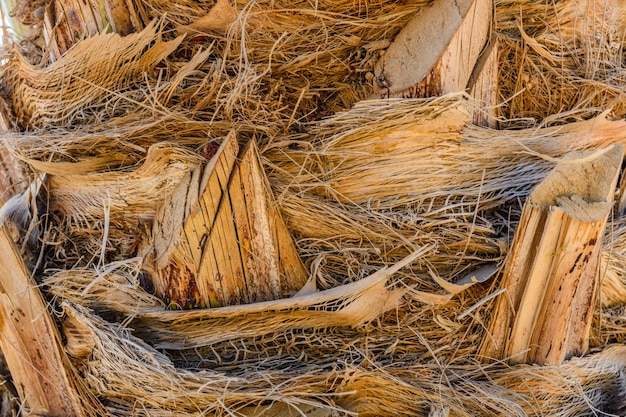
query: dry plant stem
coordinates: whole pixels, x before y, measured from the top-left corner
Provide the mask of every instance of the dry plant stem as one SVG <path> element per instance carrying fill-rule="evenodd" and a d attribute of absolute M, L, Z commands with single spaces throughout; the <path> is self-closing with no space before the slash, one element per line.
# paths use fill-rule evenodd
<path fill-rule="evenodd" d="M 562 162 L 533 191 L 524 207 L 512 248 L 507 258 L 501 287 L 508 289 L 506 295 L 499 298 L 492 316 L 488 334 L 484 338 L 480 354 L 485 358 L 509 359 L 514 363 L 525 362 L 558 365 L 570 356 L 583 354 L 587 350 L 599 280 L 600 254 L 604 230 L 613 201 L 613 196 L 623 157 L 623 145 L 613 145 L 600 155 L 575 154 Z"/>
<path fill-rule="evenodd" d="M 1 330 L 0 345 L 20 397 L 34 415 L 51 416 L 84 416 L 83 407 L 76 391 L 74 376 L 69 374 L 66 368 L 67 362 L 58 329 L 50 315 L 46 303 L 31 277 L 14 243 L 7 225 L 2 224 L 0 228 L 0 294 Z"/>
<path fill-rule="evenodd" d="M 477 60 L 488 39 L 492 24 L 493 4 L 492 0 L 470 0 L 454 1 L 442 0 L 436 2 L 416 15 L 399 34 L 375 67 L 375 95 L 382 97 L 427 97 L 465 90 Z"/>

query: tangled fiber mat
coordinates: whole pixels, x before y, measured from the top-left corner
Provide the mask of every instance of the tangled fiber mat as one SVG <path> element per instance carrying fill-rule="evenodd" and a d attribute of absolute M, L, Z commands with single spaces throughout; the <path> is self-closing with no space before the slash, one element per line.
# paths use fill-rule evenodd
<path fill-rule="evenodd" d="M 18 195 L 0 209 L 3 217 L 17 225 L 24 256 L 58 320 L 86 416 L 286 415 L 441 416 L 575 416 L 624 415 L 626 400 L 626 216 L 615 209 L 606 231 L 602 259 L 602 290 L 595 309 L 590 353 L 559 366 L 507 365 L 504 361 L 478 362 L 476 355 L 488 322 L 501 270 L 526 197 L 568 151 L 599 151 L 613 143 L 626 144 L 625 95 L 626 84 L 619 5 L 606 1 L 496 1 L 495 34 L 499 41 L 500 131 L 472 124 L 471 112 L 480 106 L 462 92 L 429 99 L 372 99 L 371 73 L 377 58 L 426 1 L 341 0 L 253 2 L 140 0 L 133 4 L 137 32 L 124 36 L 105 32 L 83 39 L 56 60 L 50 60 L 42 34 L 35 31 L 29 41 L 7 47 L 0 65 L 1 103 L 9 129 L 0 139 L 23 180 L 6 193 Z M 192 169 L 205 162 L 206 144 L 219 144 L 233 130 L 241 142 L 257 141 L 273 199 L 288 227 L 316 290 L 289 299 L 211 309 L 175 310 L 153 295 L 138 247 L 150 240 L 150 225 L 163 201 Z M 26 23 L 40 22 L 37 2 L 21 1 L 15 13 Z M 19 413 L 6 374 L 2 416 Z M 30 192 L 37 190 L 38 198 L 18 198 Z"/>

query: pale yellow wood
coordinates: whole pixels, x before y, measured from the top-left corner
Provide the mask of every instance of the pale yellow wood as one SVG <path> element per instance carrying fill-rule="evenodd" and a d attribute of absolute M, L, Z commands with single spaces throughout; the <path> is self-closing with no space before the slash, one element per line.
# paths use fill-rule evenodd
<path fill-rule="evenodd" d="M 251 274 L 250 267 L 250 262 L 254 262 L 251 241 L 251 237 L 254 232 L 251 228 L 250 221 L 250 214 L 244 193 L 244 186 L 241 179 L 241 173 L 248 168 L 245 164 L 241 163 L 234 167 L 228 191 L 231 204 L 233 209 L 232 213 L 238 240 L 242 266 L 243 278 L 248 289 L 254 286 L 254 278 Z"/>
<path fill-rule="evenodd" d="M 489 0 L 439 0 L 416 15 L 400 33 L 386 51 L 375 67 L 375 94 L 380 97 L 427 97 L 465 90 L 480 54 L 487 43 L 492 28 L 493 1 Z"/>
<path fill-rule="evenodd" d="M 205 240 L 209 232 L 206 227 L 206 224 L 211 224 L 205 222 L 205 218 L 202 214 L 204 210 L 197 215 L 191 215 L 183 226 L 184 236 L 188 244 L 189 254 L 194 267 L 197 270 L 200 266 L 200 262 L 203 250 L 203 240 Z"/>
<path fill-rule="evenodd" d="M 256 292 L 266 299 L 276 299 L 280 298 L 279 290 L 280 286 L 278 277 L 279 271 L 277 260 L 276 242 L 272 240 L 266 204 L 267 198 L 264 189 L 256 178 L 260 169 L 257 160 L 254 146 L 249 145 L 243 150 L 239 166 L 240 178 L 244 194 L 246 205 L 244 209 L 247 214 L 249 226 L 251 233 L 251 250 L 245 257 L 251 283 L 256 283 Z"/>
<path fill-rule="evenodd" d="M 498 70 L 499 66 L 498 55 L 498 41 L 496 37 L 492 37 L 487 45 L 480 55 L 473 72 L 468 82 L 468 87 L 469 93 L 476 101 L 479 106 L 472 109 L 473 115 L 473 123 L 479 126 L 483 126 L 493 128 L 497 128 L 497 105 L 499 104 L 498 93 Z"/>
<path fill-rule="evenodd" d="M 281 298 L 280 289 L 282 280 L 288 278 L 281 274 L 284 268 L 281 268 L 278 249 L 278 242 L 273 239 L 273 232 L 270 220 L 269 200 L 268 198 L 269 190 L 266 185 L 261 174 L 262 170 L 256 150 L 255 146 L 250 146 L 247 155 L 249 161 L 247 165 L 251 167 L 250 183 L 249 190 L 259 190 L 246 199 L 249 209 L 254 213 L 263 213 L 263 216 L 256 216 L 251 219 L 254 229 L 258 232 L 255 236 L 256 254 L 256 268 L 260 276 L 266 276 L 264 283 L 266 287 L 265 292 L 274 299 Z M 297 285 L 297 291 L 305 283 L 303 281 Z M 264 231 L 259 234 L 258 231 Z"/>
<path fill-rule="evenodd" d="M 243 271 L 242 260 L 232 215 L 233 211 L 229 198 L 225 195 L 209 239 L 215 242 L 221 247 L 215 249 L 217 250 L 221 249 L 224 257 L 223 264 L 219 265 L 223 272 L 220 277 L 226 305 L 243 304 L 248 302 L 248 297 L 252 295 L 246 293 L 246 284 Z"/>
<path fill-rule="evenodd" d="M 215 242 L 213 240 L 207 239 L 204 249 L 203 254 L 198 272 L 198 276 L 197 283 L 200 289 L 200 291 L 205 297 L 207 307 L 218 307 L 223 305 L 223 301 L 225 298 L 220 282 L 216 277 L 219 272 L 218 259 L 214 246 Z"/>
<path fill-rule="evenodd" d="M 541 234 L 538 230 L 544 219 L 546 213 L 532 214 L 533 207 L 525 204 L 522 214 L 521 219 L 506 260 L 502 279 L 500 284 L 501 288 L 505 288 L 506 292 L 498 298 L 494 309 L 487 334 L 482 343 L 480 350 L 480 356 L 487 359 L 505 357 L 507 343 L 510 339 L 510 335 L 514 318 L 522 299 L 532 265 L 526 258 L 535 256 Z"/>
<path fill-rule="evenodd" d="M 596 294 L 599 272 L 599 260 L 601 244 L 596 244 L 603 239 L 605 220 L 589 223 L 570 219 L 562 228 L 559 245 L 560 253 L 556 255 L 553 264 L 554 270 L 553 274 L 561 279 L 551 281 L 546 290 L 546 301 L 542 306 L 538 322 L 542 331 L 536 331 L 530 343 L 529 361 L 539 363 L 560 364 L 569 356 L 583 354 L 587 349 L 593 309 L 596 303 Z M 583 310 L 589 312 L 588 316 L 583 315 Z"/>
<path fill-rule="evenodd" d="M 84 415 L 80 400 L 66 368 L 67 359 L 63 350 L 60 334 L 48 310 L 47 305 L 32 279 L 19 253 L 6 225 L 0 225 L 0 232 L 0 317 L 0 345 L 19 396 L 33 415 L 50 416 L 80 416 Z"/>
<path fill-rule="evenodd" d="M 600 253 L 606 224 L 612 205 L 623 154 L 623 145 L 614 145 L 601 151 L 571 154 L 568 161 L 561 162 L 548 177 L 533 190 L 525 204 L 512 246 L 506 261 L 501 287 L 507 290 L 506 295 L 498 300 L 490 320 L 488 336 L 482 341 L 479 355 L 483 358 L 509 359 L 511 363 L 526 362 L 557 365 L 573 355 L 583 354 L 587 349 L 599 278 Z"/>

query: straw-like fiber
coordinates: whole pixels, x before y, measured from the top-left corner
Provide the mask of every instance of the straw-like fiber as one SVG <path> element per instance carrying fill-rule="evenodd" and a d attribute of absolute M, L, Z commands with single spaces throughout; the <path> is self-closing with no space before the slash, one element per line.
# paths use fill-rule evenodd
<path fill-rule="evenodd" d="M 171 143 L 163 142 L 152 146 L 148 151 L 143 164 L 134 171 L 126 171 L 73 175 L 71 169 L 66 175 L 50 175 L 49 180 L 50 191 L 54 196 L 51 208 L 66 215 L 76 223 L 86 220 L 103 218 L 103 210 L 108 211 L 108 215 L 113 219 L 120 219 L 124 217 L 149 219 L 154 216 L 158 202 L 171 193 L 185 175 L 189 175 L 191 169 L 202 161 L 202 157 L 187 151 Z"/>
<path fill-rule="evenodd" d="M 409 291 L 405 288 L 385 289 L 390 276 L 422 255 L 429 248 L 423 248 L 392 267 L 383 269 L 357 282 L 322 292 L 289 299 L 215 309 L 164 313 L 161 308 L 155 308 L 154 302 L 148 299 L 144 302 L 132 302 L 132 288 L 120 281 L 119 274 L 93 277 L 93 273 L 68 271 L 56 274 L 45 281 L 52 293 L 64 299 L 82 303 L 89 306 L 114 310 L 135 317 L 141 336 L 157 347 L 169 349 L 193 349 L 243 337 L 256 337 L 298 329 L 320 329 L 336 327 L 359 327 L 379 317 L 387 311 L 398 308 L 402 297 Z M 469 284 L 461 286 L 450 286 L 445 294 L 412 293 L 413 300 L 429 304 L 445 304 L 456 294 L 468 288 Z M 109 288 L 118 288 L 119 295 L 115 296 Z M 220 332 L 206 332 L 207 328 L 218 328 Z M 85 282 L 90 282 L 83 290 L 78 291 Z M 93 300 L 95 304 L 91 305 L 82 300 Z"/>
<path fill-rule="evenodd" d="M 579 120 L 597 114 L 607 108 L 612 108 L 619 115 L 624 114 L 626 108 L 622 92 L 626 83 L 622 57 L 625 23 L 622 2 L 615 0 L 591 0 L 546 2 L 542 0 L 518 1 L 501 0 L 496 3 L 496 31 L 500 42 L 499 75 L 498 80 L 502 103 L 505 102 L 504 115 L 519 122 L 523 118 L 527 124 L 539 121 L 553 122 L 552 116 L 559 113 L 569 113 L 572 120 Z"/>
<path fill-rule="evenodd" d="M 308 140 L 293 141 L 292 146 L 276 147 L 266 154 L 279 204 L 289 227 L 297 236 L 303 258 L 311 261 L 315 259 L 337 277 L 336 264 L 345 264 L 356 253 L 363 265 L 378 261 L 383 263 L 406 255 L 412 246 L 432 245 L 435 249 L 420 259 L 422 273 L 433 269 L 448 280 L 473 269 L 481 262 L 497 260 L 504 254 L 518 216 L 519 204 L 562 156 L 573 150 L 596 149 L 626 140 L 624 122 L 611 120 L 604 114 L 589 120 L 555 127 L 510 131 L 497 131 L 472 125 L 469 121 L 469 104 L 463 96 L 453 95 L 435 99 L 368 101 L 361 102 L 352 109 L 320 122 L 311 128 Z"/>
<path fill-rule="evenodd" d="M 33 273 L 58 313 L 60 325 L 87 415 L 135 416 L 251 415 L 243 409 L 279 402 L 303 409 L 316 406 L 336 415 L 573 416 L 623 414 L 626 360 L 623 344 L 626 339 L 624 296 L 626 233 L 620 213 L 615 213 L 604 241 L 601 296 L 595 308 L 590 353 L 558 367 L 477 363 L 474 359 L 486 329 L 497 292 L 498 272 L 516 228 L 523 199 L 566 153 L 573 150 L 601 151 L 612 143 L 624 143 L 625 122 L 612 116 L 624 113 L 624 75 L 617 18 L 599 13 L 603 1 L 496 2 L 497 35 L 500 41 L 500 94 L 504 99 L 502 126 L 559 125 L 515 130 L 493 130 L 474 126 L 469 115 L 476 105 L 461 93 L 434 99 L 360 100 L 371 96 L 373 64 L 409 19 L 426 5 L 426 1 L 342 0 L 255 2 L 141 0 L 132 4 L 146 29 L 126 37 L 105 33 L 80 42 L 53 64 L 36 65 L 14 47 L 0 66 L 4 99 L 13 107 L 7 115 L 16 130 L 2 135 L 2 142 L 33 179 L 47 173 L 47 217 L 37 230 L 41 251 L 30 254 L 39 266 Z M 150 278 L 137 252 L 162 201 L 209 153 L 232 130 L 243 143 L 254 138 L 261 147 L 270 185 L 318 292 L 266 303 L 205 310 L 173 311 L 151 293 Z M 455 285 L 480 277 L 475 285 Z"/>
<path fill-rule="evenodd" d="M 523 416 L 547 413 L 568 416 L 589 415 L 590 408 L 610 413 L 619 411 L 623 405 L 615 400 L 624 396 L 624 346 L 607 347 L 602 353 L 567 363 L 562 367 L 540 367 L 525 365 L 510 367 L 497 365 L 477 370 L 476 365 L 447 364 L 444 369 L 441 364 L 397 366 L 390 364 L 383 369 L 373 368 L 366 362 L 360 366 L 337 366 L 332 368 L 293 363 L 273 370 L 267 369 L 262 362 L 248 363 L 244 373 L 205 369 L 187 370 L 176 367 L 168 358 L 132 336 L 127 329 L 108 323 L 82 307 L 65 303 L 66 314 L 79 322 L 95 341 L 90 362 L 83 370 L 91 389 L 118 406 L 125 405 L 129 415 L 142 415 L 143 408 L 192 413 L 215 412 L 219 415 L 262 401 L 280 401 L 295 405 L 312 403 L 324 408 L 337 408 L 366 415 L 424 415 L 434 409 L 446 407 L 457 416 L 501 414 Z"/>
<path fill-rule="evenodd" d="M 42 68 L 35 67 L 27 63 L 15 49 L 4 67 L 3 81 L 8 91 L 18 123 L 25 127 L 39 127 L 48 125 L 78 123 L 84 120 L 83 112 L 89 107 L 97 107 L 97 103 L 104 103 L 124 93 L 143 73 L 153 71 L 157 63 L 173 52 L 181 42 L 181 38 L 166 42 L 158 41 L 152 45 L 156 35 L 158 25 L 154 22 L 141 32 L 124 37 L 113 35 L 100 35 L 85 40 L 74 47 L 61 60 Z"/>
<path fill-rule="evenodd" d="M 434 309 L 415 301 L 387 314 L 380 321 L 352 329 L 348 321 L 325 331 L 317 311 L 308 313 L 315 321 L 292 320 L 266 331 L 247 333 L 237 326 L 231 337 L 221 334 L 231 324 L 250 327 L 257 320 L 266 327 L 277 322 L 264 320 L 277 307 L 256 305 L 192 312 L 168 311 L 155 300 L 142 294 L 136 268 L 130 263 L 106 266 L 103 272 L 60 271 L 47 281 L 56 295 L 101 311 L 118 311 L 136 319 L 129 323 L 147 341 L 156 342 L 165 329 L 161 321 L 177 331 L 172 340 L 191 342 L 189 351 L 167 358 L 133 337 L 129 332 L 80 309 L 80 315 L 69 310 L 69 316 L 78 321 L 80 339 L 88 341 L 90 363 L 98 364 L 89 380 L 101 397 L 132 407 L 131 399 L 119 393 L 134 393 L 144 407 L 197 412 L 203 407 L 212 410 L 228 407 L 236 408 L 274 398 L 272 393 L 280 392 L 284 402 L 313 402 L 323 407 L 327 404 L 372 415 L 420 415 L 439 405 L 449 407 L 460 415 L 503 413 L 509 415 L 534 415 L 549 410 L 574 416 L 585 412 L 591 404 L 608 411 L 614 396 L 624 391 L 624 386 L 615 385 L 624 369 L 623 361 L 594 361 L 593 357 L 569 364 L 565 368 L 517 366 L 510 368 L 494 365 L 482 370 L 466 362 L 474 353 L 482 332 L 479 316 L 487 311 L 483 306 L 473 320 L 458 321 L 453 318 L 483 295 L 483 291 L 474 292 Z M 340 363 L 377 364 L 376 368 L 335 368 Z M 242 376 L 253 368 L 265 382 Z M 227 384 L 227 388 L 207 385 L 205 377 Z M 389 392 L 394 392 L 393 403 L 385 402 Z M 441 373 L 441 361 L 448 364 L 446 373 Z M 208 367 L 215 370 L 209 374 L 198 370 Z M 193 337 L 194 315 L 197 319 L 197 331 Z M 295 306 L 296 299 L 281 304 Z M 256 394 L 249 396 L 247 392 L 253 386 Z M 290 392 L 297 392 L 297 398 L 289 399 Z M 235 317 L 243 313 L 238 325 Z M 213 327 L 220 332 L 206 332 Z"/>
<path fill-rule="evenodd" d="M 303 187 L 303 191 L 293 192 L 293 185 L 279 196 L 282 210 L 289 192 L 302 199 L 312 199 L 317 210 L 339 213 L 327 230 L 353 232 L 353 241 L 331 234 L 323 240 L 301 239 L 302 250 L 318 246 L 308 259 L 317 258 L 319 287 L 331 287 L 354 280 L 354 288 L 369 283 L 363 276 L 374 272 L 420 246 L 419 258 L 390 279 L 385 273 L 374 292 L 358 294 L 346 286 L 344 296 L 294 308 L 297 299 L 261 305 L 192 312 L 167 311 L 161 302 L 143 291 L 138 264 L 129 261 L 78 270 L 50 271 L 44 284 L 59 302 L 67 301 L 69 349 L 92 394 L 121 414 L 141 415 L 148 409 L 192 414 L 202 411 L 219 413 L 272 400 L 295 404 L 312 404 L 370 415 L 423 415 L 444 406 L 459 415 L 493 414 L 530 415 L 544 409 L 575 415 L 589 409 L 589 404 L 608 410 L 610 391 L 624 388 L 612 386 L 616 373 L 585 369 L 574 377 L 557 368 L 493 366 L 483 370 L 467 361 L 475 354 L 491 304 L 483 304 L 464 318 L 459 317 L 493 290 L 487 285 L 468 289 L 440 305 L 425 304 L 420 294 L 445 295 L 435 278 L 451 279 L 507 252 L 491 220 L 501 205 L 522 197 L 555 163 L 538 156 L 539 152 L 556 159 L 568 150 L 598 147 L 617 140 L 624 123 L 601 118 L 555 128 L 500 133 L 460 123 L 453 130 L 435 120 L 424 136 L 433 152 L 451 142 L 458 148 L 466 141 L 478 148 L 481 139 L 512 144 L 497 156 L 503 167 L 498 178 L 493 178 L 484 186 L 499 198 L 481 207 L 480 188 L 464 182 L 467 204 L 451 185 L 448 203 L 440 189 L 424 193 L 438 209 L 424 210 L 419 219 L 431 233 L 422 236 L 413 231 L 393 232 L 401 224 L 410 224 L 421 191 L 413 187 L 406 197 L 412 202 L 403 204 L 401 196 L 381 198 L 382 210 L 374 204 L 341 202 L 315 192 L 315 187 Z M 456 96 L 435 100 L 400 100 L 394 103 L 398 113 L 383 105 L 389 125 L 406 123 L 419 126 L 405 131 L 419 134 L 422 119 L 442 117 L 467 105 L 465 97 Z M 624 330 L 613 310 L 598 310 L 594 341 L 598 345 L 623 340 Z M 165 150 L 177 162 L 202 160 L 166 142 L 153 145 L 153 150 Z M 381 310 L 371 309 L 372 305 L 382 306 L 379 295 L 391 283 L 395 294 L 405 295 Z M 525 163 L 538 170 L 539 174 L 518 184 L 512 172 Z M 341 123 L 326 122 L 329 139 L 346 135 Z M 98 185 L 97 178 L 114 178 L 115 173 L 95 170 L 89 184 Z M 273 185 L 288 183 L 285 169 L 271 175 Z M 352 307 L 375 315 L 341 315 Z M 318 133 L 308 146 L 313 149 L 327 137 Z M 625 250 L 619 242 L 609 239 L 613 253 Z M 364 133 L 373 129 L 364 116 L 359 116 Z M 94 246 L 104 231 L 90 231 Z M 533 389 L 519 393 L 520 378 Z M 376 107 L 361 113 L 377 119 Z M 302 223 L 315 211 L 303 211 L 300 205 Z M 447 166 L 459 170 L 463 169 L 455 158 Z M 284 147 L 278 155 L 302 152 Z M 311 225 L 324 224 L 321 217 L 310 219 Z M 535 396 L 536 391 L 553 393 L 545 398 Z M 86 185 L 74 193 L 90 195 Z M 489 162 L 489 154 L 484 147 L 481 157 Z M 437 140 L 439 128 L 447 140 Z M 116 180 L 115 184 L 127 186 L 129 181 Z M 453 228 L 464 219 L 466 228 Z M 121 322 L 101 318 L 118 316 Z M 106 202 L 89 203 L 95 208 Z M 481 248 L 480 238 L 489 244 Z M 349 261 L 351 251 L 357 261 Z M 415 163 L 430 161 L 417 158 Z"/>

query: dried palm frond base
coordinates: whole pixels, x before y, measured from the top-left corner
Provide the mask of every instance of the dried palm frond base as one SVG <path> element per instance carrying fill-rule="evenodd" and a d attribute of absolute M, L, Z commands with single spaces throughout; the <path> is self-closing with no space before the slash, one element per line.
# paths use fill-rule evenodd
<path fill-rule="evenodd" d="M 626 393 L 626 347 L 606 345 L 602 352 L 568 361 L 562 367 L 501 364 L 480 365 L 472 360 L 483 330 L 480 317 L 487 310 L 481 309 L 460 320 L 459 313 L 481 296 L 485 289 L 468 289 L 444 304 L 436 306 L 405 300 L 379 318 L 354 327 L 347 314 L 344 322 L 333 320 L 331 327 L 323 326 L 325 313 L 340 318 L 341 308 L 335 313 L 312 310 L 305 297 L 299 306 L 297 298 L 283 303 L 296 316 L 288 327 L 276 326 L 278 304 L 248 306 L 258 313 L 239 316 L 252 326 L 259 317 L 266 332 L 240 332 L 220 339 L 218 330 L 238 321 L 239 312 L 232 308 L 192 312 L 168 311 L 156 300 L 152 300 L 140 288 L 136 269 L 129 265 L 110 265 L 108 273 L 68 271 L 59 272 L 47 281 L 53 293 L 69 297 L 62 304 L 65 317 L 63 327 L 67 340 L 66 348 L 79 375 L 83 376 L 90 394 L 96 394 L 111 415 L 236 415 L 250 415 L 278 401 L 296 409 L 315 410 L 322 415 L 389 415 L 424 416 L 434 412 L 463 416 L 488 415 L 591 415 L 596 412 L 621 414 L 625 405 L 621 400 Z M 191 335 L 194 314 L 202 324 L 204 336 L 186 347 L 155 342 L 154 335 L 164 332 L 157 322 L 168 323 L 178 331 L 175 340 L 182 341 Z M 131 318 L 121 322 L 103 319 L 117 315 Z M 297 321 L 298 314 L 309 319 Z"/>

